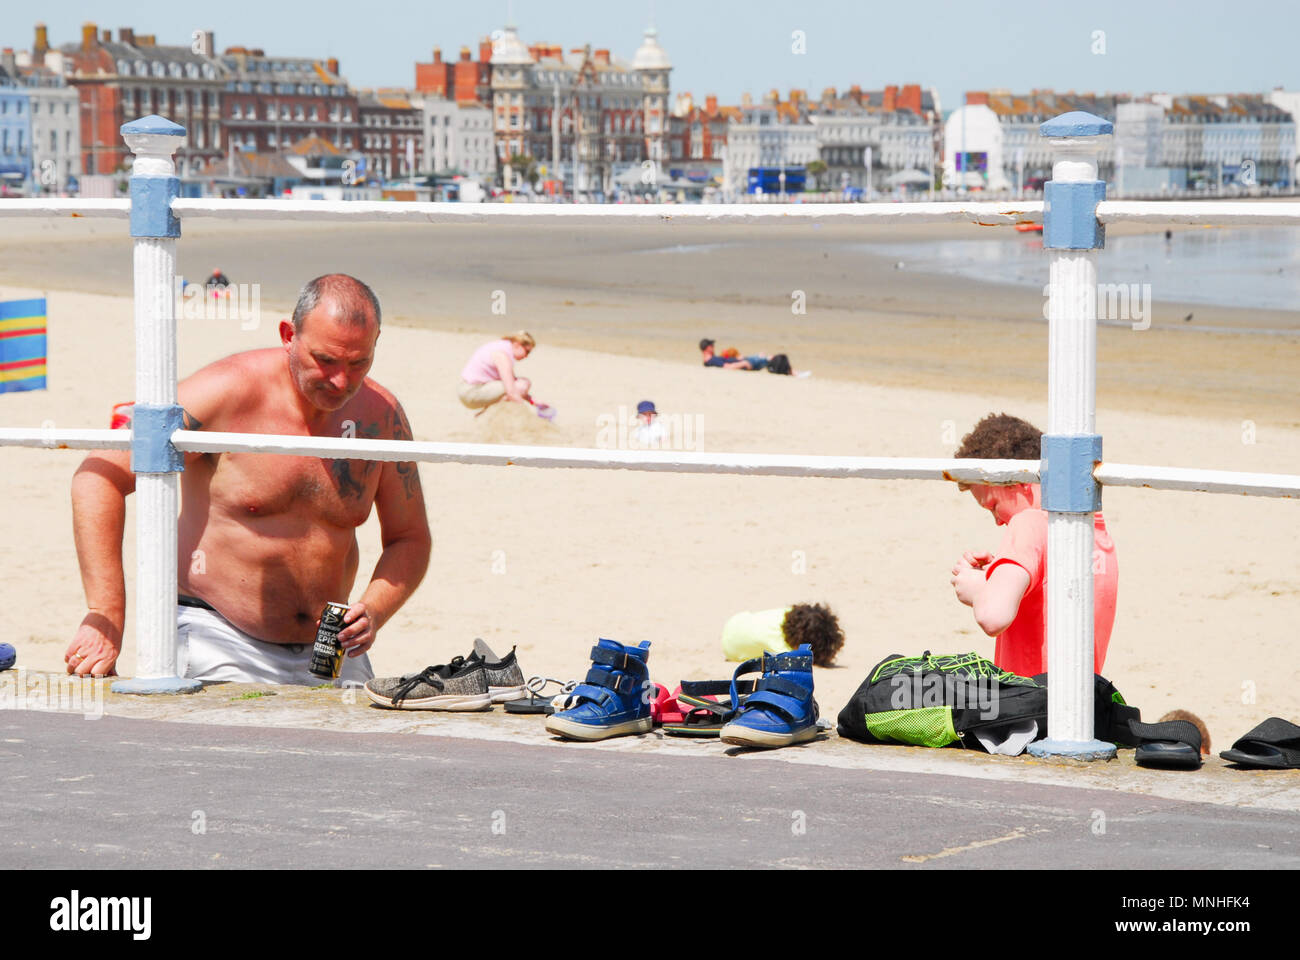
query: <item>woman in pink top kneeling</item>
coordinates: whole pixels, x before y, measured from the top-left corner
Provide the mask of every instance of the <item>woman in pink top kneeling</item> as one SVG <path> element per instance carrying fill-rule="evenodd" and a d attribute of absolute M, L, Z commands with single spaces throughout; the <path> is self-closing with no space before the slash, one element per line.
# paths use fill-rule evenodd
<path fill-rule="evenodd" d="M 470 409 L 482 410 L 503 399 L 510 401 L 530 401 L 531 381 L 527 378 L 517 377 L 514 372 L 514 363 L 527 358 L 535 347 L 535 339 L 524 330 L 483 345 L 474 352 L 462 371 L 458 394 L 460 401 Z"/>

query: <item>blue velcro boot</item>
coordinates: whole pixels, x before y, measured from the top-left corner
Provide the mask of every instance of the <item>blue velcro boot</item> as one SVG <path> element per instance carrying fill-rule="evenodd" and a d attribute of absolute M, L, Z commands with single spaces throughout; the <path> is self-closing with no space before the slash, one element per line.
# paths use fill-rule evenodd
<path fill-rule="evenodd" d="M 647 665 L 649 642 L 644 640 L 639 646 L 627 647 L 609 639 L 600 639 L 591 652 L 592 665 L 583 683 L 578 685 L 568 697 L 569 707 L 550 716 L 545 723 L 548 731 L 564 738 L 591 741 L 629 734 L 650 732 L 653 728 L 651 713 L 652 692 Z"/>
<path fill-rule="evenodd" d="M 731 695 L 733 708 L 740 712 L 720 730 L 720 739 L 725 743 L 753 747 L 779 747 L 810 740 L 817 736 L 818 707 L 813 697 L 812 654 L 810 645 L 804 644 L 796 650 L 775 655 L 767 654 L 741 664 L 733 677 Z M 754 692 L 741 705 L 735 685 L 735 677 L 761 669 L 763 677 L 754 684 Z"/>

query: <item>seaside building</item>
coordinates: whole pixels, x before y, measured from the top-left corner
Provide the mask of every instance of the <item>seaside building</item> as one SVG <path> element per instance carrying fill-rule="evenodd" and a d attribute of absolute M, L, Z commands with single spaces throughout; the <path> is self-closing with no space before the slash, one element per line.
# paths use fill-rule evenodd
<path fill-rule="evenodd" d="M 1113 184 L 1114 193 L 1163 193 L 1184 189 L 1204 189 L 1237 182 L 1243 186 L 1289 186 L 1295 183 L 1296 125 L 1283 92 L 1281 105 L 1270 95 L 1094 95 L 1035 90 L 1026 95 L 996 90 L 968 92 L 965 105 L 952 113 L 945 124 L 945 184 L 958 186 L 964 171 L 966 187 L 992 190 L 1037 189 L 1051 174 L 1050 145 L 1038 133 L 1039 124 L 1066 111 L 1083 110 L 1115 123 L 1114 138 L 1101 149 L 1098 174 Z"/>
<path fill-rule="evenodd" d="M 565 182 L 569 191 L 581 196 L 608 196 L 614 191 L 617 179 L 650 160 L 657 172 L 667 155 L 669 77 L 672 67 L 652 27 L 629 63 L 613 56 L 607 48 L 571 48 L 566 55 L 560 46 L 540 43 L 525 47 L 511 25 L 494 44 L 491 79 L 493 122 L 497 162 L 504 186 L 515 189 L 528 171 L 515 172 L 508 164 L 512 157 L 527 157 L 548 170 L 544 176 Z"/>
<path fill-rule="evenodd" d="M 891 85 L 879 91 L 864 91 L 856 84 L 841 98 L 833 87 L 824 90 L 820 101 L 809 104 L 809 120 L 818 130 L 820 158 L 828 168 L 822 182 L 825 189 L 840 190 L 847 188 L 881 190 L 896 184 L 927 185 L 934 160 L 934 140 L 939 114 L 937 93 L 914 84 L 899 87 Z"/>
<path fill-rule="evenodd" d="M 76 183 L 81 174 L 80 139 L 81 113 L 77 91 L 67 83 L 64 77 L 44 64 L 32 64 L 30 54 L 19 57 L 8 47 L 0 55 L 0 68 L 28 91 L 31 123 L 31 191 L 34 195 L 47 194 L 60 194 Z"/>
<path fill-rule="evenodd" d="M 130 158 L 118 130 L 124 122 L 149 114 L 163 115 L 186 127 L 186 140 L 177 152 L 177 168 L 184 175 L 222 154 L 220 96 L 225 83 L 221 65 L 212 54 L 211 32 L 195 31 L 196 41 L 176 46 L 158 45 L 154 35 L 136 34 L 133 28 L 121 28 L 115 43 L 109 30 L 100 31 L 95 23 L 85 23 L 80 44 L 67 44 L 55 51 L 49 47 L 45 26 L 37 24 L 36 43 L 28 58 L 32 66 L 46 66 L 78 91 L 80 116 L 81 168 L 87 173 L 110 174 L 125 166 Z"/>
<path fill-rule="evenodd" d="M 339 72 L 338 59 L 268 56 L 261 48 L 229 47 L 219 57 L 224 93 L 221 116 L 232 149 L 247 152 L 276 152 L 305 139 L 316 137 L 329 141 L 339 152 L 348 153 L 357 148 L 359 127 L 358 99 Z M 212 39 L 206 49 L 216 49 Z"/>
<path fill-rule="evenodd" d="M 804 166 L 819 158 L 818 128 L 809 121 L 802 91 L 792 90 L 788 101 L 781 103 L 778 90 L 771 90 L 760 104 L 754 104 L 749 94 L 744 94 L 738 117 L 728 125 L 723 190 L 725 195 L 734 196 L 747 192 L 748 170 L 758 167 L 782 167 Z"/>
<path fill-rule="evenodd" d="M 1209 188 L 1235 182 L 1250 186 L 1293 185 L 1296 151 L 1296 124 L 1292 115 L 1262 95 L 1198 95 L 1176 96 L 1153 94 L 1150 99 L 1164 108 L 1161 142 L 1161 156 L 1163 165 L 1186 169 L 1188 187 Z"/>
<path fill-rule="evenodd" d="M 411 177 L 425 169 L 424 158 L 424 110 L 413 104 L 406 91 L 393 89 L 381 89 L 376 91 L 363 90 L 357 98 L 360 121 L 359 148 L 366 161 L 365 168 L 368 174 L 384 179 Z"/>
<path fill-rule="evenodd" d="M 414 93 L 410 96 L 411 104 L 421 107 L 422 133 L 424 148 L 424 169 L 431 174 L 453 176 L 467 176 L 483 184 L 491 183 L 495 177 L 496 165 L 491 111 L 485 106 L 474 101 L 459 102 L 439 95 Z"/>
<path fill-rule="evenodd" d="M 15 76 L 10 71 L 12 64 L 0 66 L 0 189 L 4 192 L 25 192 L 29 187 L 32 175 L 30 98 L 27 90 L 17 85 Z"/>
<path fill-rule="evenodd" d="M 490 38 L 482 38 L 479 43 L 479 59 L 473 61 L 470 47 L 462 46 L 459 51 L 459 59 L 454 62 L 443 62 L 441 47 L 433 47 L 431 63 L 415 63 L 415 92 L 430 97 L 439 98 L 461 104 L 489 105 L 491 98 L 491 63 L 493 44 Z"/>
<path fill-rule="evenodd" d="M 667 152 L 666 162 L 670 180 L 685 180 L 698 183 L 713 182 L 720 184 L 724 176 L 724 165 L 727 149 L 727 132 L 729 124 L 742 116 L 739 107 L 719 106 L 716 95 L 708 95 L 703 106 L 695 103 L 690 93 L 679 93 L 668 119 L 668 131 L 665 139 Z"/>
<path fill-rule="evenodd" d="M 818 100 L 810 100 L 803 90 L 791 90 L 785 102 L 774 89 L 756 106 L 747 93 L 727 131 L 726 192 L 732 196 L 747 192 L 749 171 L 756 167 L 804 166 L 819 159 L 827 170 L 805 182 L 807 191 L 881 190 L 904 184 L 923 185 L 929 183 L 939 112 L 937 92 L 912 84 L 869 92 L 854 84 L 842 95 L 834 88 L 826 88 Z"/>

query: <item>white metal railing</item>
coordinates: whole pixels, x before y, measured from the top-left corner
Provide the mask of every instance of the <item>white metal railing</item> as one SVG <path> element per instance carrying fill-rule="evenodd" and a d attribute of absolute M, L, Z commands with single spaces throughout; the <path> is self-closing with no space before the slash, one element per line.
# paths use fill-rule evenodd
<path fill-rule="evenodd" d="M 170 219 L 291 220 L 445 224 L 538 221 L 595 224 L 623 221 L 763 225 L 818 222 L 883 223 L 966 222 L 991 225 L 1044 222 L 1045 202 L 939 202 L 793 205 L 729 204 L 611 206 L 172 199 L 157 187 L 176 184 L 173 156 L 184 132 L 160 117 L 125 124 L 123 132 L 135 156 L 132 186 L 140 185 L 142 229 L 135 230 L 136 403 L 167 407 L 176 403 L 175 254 L 178 232 Z M 361 459 L 791 476 L 1015 483 L 1038 480 L 1038 462 L 1015 461 L 648 452 L 178 431 L 168 438 L 176 451 L 271 453 Z M 1087 509 L 1049 506 L 1048 649 L 1052 665 L 1048 720 L 1055 739 L 1092 749 L 1092 519 Z M 1059 440 L 1087 439 L 1094 431 L 1096 349 L 1095 246 L 1085 241 L 1049 244 L 1049 437 Z M 176 680 L 175 621 L 177 474 L 171 471 L 137 474 L 137 686 L 123 688 L 143 693 L 152 680 Z M 1113 222 L 1300 225 L 1300 204 L 1269 202 L 1093 202 L 1085 218 L 1060 216 L 1071 230 Z M 1091 472 L 1099 484 L 1282 497 L 1300 496 L 1300 477 L 1100 463 Z M 1107 125 L 1093 116 L 1071 115 L 1043 125 L 1055 153 L 1053 183 L 1079 188 L 1065 198 L 1096 195 L 1096 156 Z M 0 428 L 0 445 L 128 450 L 134 436 L 128 431 Z M 39 199 L 0 201 L 0 217 L 128 217 L 132 201 Z"/>
<path fill-rule="evenodd" d="M 661 451 L 625 451 L 597 448 L 566 448 L 543 446 L 248 434 L 180 430 L 173 434 L 173 445 L 182 452 L 207 453 L 239 452 L 382 461 L 450 462 L 481 465 L 629 470 L 636 471 L 890 480 L 934 480 L 970 484 L 1003 485 L 1039 482 L 1040 461 L 885 457 L 854 457 Z M 1101 485 L 1300 499 L 1300 476 L 1123 464 L 1102 462 L 1095 467 L 1094 476 Z M 86 429 L 0 428 L 0 446 L 53 449 L 130 450 L 131 430 Z"/>

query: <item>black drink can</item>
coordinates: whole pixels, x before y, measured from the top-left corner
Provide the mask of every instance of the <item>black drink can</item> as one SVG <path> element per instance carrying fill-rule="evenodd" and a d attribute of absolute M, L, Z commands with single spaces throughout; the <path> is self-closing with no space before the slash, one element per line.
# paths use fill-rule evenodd
<path fill-rule="evenodd" d="M 345 604 L 328 602 L 322 612 L 313 648 L 310 673 L 323 679 L 337 679 L 340 673 L 343 657 L 343 649 L 337 635 L 344 629 L 344 617 L 349 607 Z"/>

